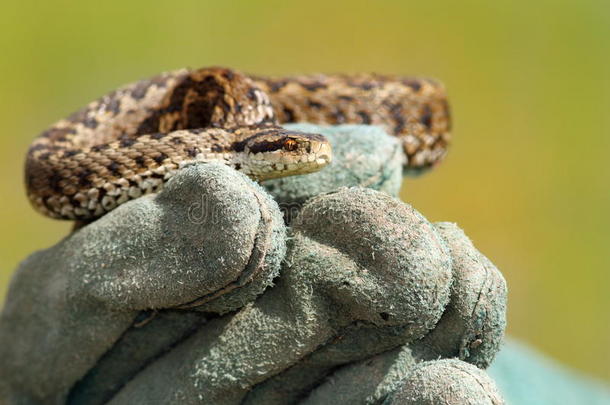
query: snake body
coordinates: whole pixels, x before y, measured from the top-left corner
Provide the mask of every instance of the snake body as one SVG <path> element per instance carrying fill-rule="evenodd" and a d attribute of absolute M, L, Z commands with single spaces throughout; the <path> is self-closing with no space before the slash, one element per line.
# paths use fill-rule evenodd
<path fill-rule="evenodd" d="M 55 124 L 33 141 L 26 158 L 26 186 L 29 199 L 38 211 L 53 218 L 87 220 L 99 217 L 126 201 L 161 189 L 166 181 L 182 166 L 194 161 L 208 162 L 220 161 L 260 181 L 267 179 L 317 171 L 331 161 L 331 147 L 323 136 L 286 130 L 278 123 L 305 122 L 325 124 L 358 123 L 379 125 L 402 140 L 407 159 L 406 168 L 420 169 L 432 166 L 443 158 L 449 138 L 449 112 L 443 86 L 433 80 L 372 75 L 320 75 L 271 78 L 250 77 L 229 69 L 213 67 L 194 70 L 184 69 L 166 73 L 119 88 Z"/>

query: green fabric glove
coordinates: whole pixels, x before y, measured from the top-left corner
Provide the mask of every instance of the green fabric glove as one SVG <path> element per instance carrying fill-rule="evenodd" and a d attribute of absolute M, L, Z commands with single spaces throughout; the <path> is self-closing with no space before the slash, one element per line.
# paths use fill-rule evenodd
<path fill-rule="evenodd" d="M 432 224 L 410 206 L 394 198 L 400 183 L 402 156 L 395 140 L 372 126 L 314 128 L 331 138 L 336 156 L 332 166 L 317 174 L 278 180 L 264 185 L 271 194 L 239 173 L 221 165 L 196 164 L 185 167 L 170 180 L 162 192 L 130 202 L 66 237 L 63 241 L 26 259 L 16 272 L 0 318 L 0 397 L 10 404 L 193 403 L 228 404 L 251 403 L 412 403 L 413 398 L 446 399 L 447 387 L 461 386 L 462 397 L 478 393 L 495 402 L 498 395 L 485 373 L 468 363 L 484 368 L 497 352 L 504 330 L 506 287 L 499 271 L 477 251 L 459 228 L 449 223 Z M 370 377 L 362 372 L 369 364 L 380 365 Z M 450 362 L 428 361 L 440 358 L 453 358 Z M 284 203 L 297 210 L 283 210 Z"/>

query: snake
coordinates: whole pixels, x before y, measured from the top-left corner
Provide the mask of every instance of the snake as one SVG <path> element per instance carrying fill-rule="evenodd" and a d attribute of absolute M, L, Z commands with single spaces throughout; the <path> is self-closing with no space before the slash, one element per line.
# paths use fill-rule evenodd
<path fill-rule="evenodd" d="M 359 124 L 377 125 L 398 138 L 405 153 L 405 171 L 421 171 L 436 165 L 445 156 L 450 137 L 450 115 L 444 86 L 434 79 L 373 74 L 317 74 L 280 77 L 264 77 L 249 75 L 224 67 L 207 67 L 196 69 L 183 69 L 167 72 L 123 86 L 103 96 L 42 132 L 31 144 L 26 155 L 25 180 L 28 199 L 37 211 L 51 218 L 84 221 L 98 218 L 126 202 L 161 190 L 163 186 L 181 167 L 194 162 L 221 162 L 260 182 L 286 176 L 307 174 L 320 170 L 332 161 L 332 147 L 323 135 L 284 129 L 281 123 L 308 122 L 322 125 Z"/>

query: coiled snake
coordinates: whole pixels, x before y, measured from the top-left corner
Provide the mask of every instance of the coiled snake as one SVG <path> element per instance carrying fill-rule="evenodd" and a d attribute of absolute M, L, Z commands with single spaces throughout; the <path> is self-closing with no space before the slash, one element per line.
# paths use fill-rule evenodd
<path fill-rule="evenodd" d="M 38 211 L 53 218 L 86 220 L 98 217 L 127 201 L 158 190 L 181 166 L 194 161 L 221 161 L 257 180 L 314 172 L 331 162 L 331 147 L 323 136 L 282 129 L 277 123 L 304 122 L 327 124 L 356 123 L 379 125 L 402 141 L 407 158 L 406 169 L 424 169 L 443 159 L 449 138 L 449 111 L 443 86 L 433 80 L 375 75 L 320 75 L 271 78 L 249 77 L 227 68 L 205 68 L 196 70 L 179 70 L 127 85 L 106 95 L 57 123 L 33 141 L 26 158 L 26 186 L 29 199 Z"/>

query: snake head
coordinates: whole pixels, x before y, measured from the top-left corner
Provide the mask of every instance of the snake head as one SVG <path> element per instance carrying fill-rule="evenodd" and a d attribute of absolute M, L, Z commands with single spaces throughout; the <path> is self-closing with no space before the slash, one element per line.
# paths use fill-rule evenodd
<path fill-rule="evenodd" d="M 277 127 L 257 128 L 236 147 L 241 150 L 239 162 L 240 171 L 259 181 L 288 176 L 304 174 L 315 172 L 321 169 L 331 162 L 332 152 L 330 144 L 323 135 L 288 130 Z"/>

